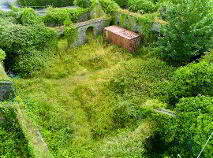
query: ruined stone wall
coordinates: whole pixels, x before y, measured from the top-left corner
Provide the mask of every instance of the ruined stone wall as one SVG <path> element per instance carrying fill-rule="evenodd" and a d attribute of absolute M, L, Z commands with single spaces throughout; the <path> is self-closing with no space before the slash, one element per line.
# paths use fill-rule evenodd
<path fill-rule="evenodd" d="M 14 97 L 14 95 L 12 87 L 12 83 L 9 79 L 4 70 L 3 66 L 0 64 L 0 101 L 2 101 L 11 98 L 9 97 Z"/>
<path fill-rule="evenodd" d="M 156 13 L 152 14 L 147 14 L 143 15 L 135 13 L 130 12 L 125 10 L 121 10 L 115 13 L 114 14 L 114 24 L 122 27 L 132 31 L 135 32 L 142 34 L 146 33 L 150 31 L 160 32 L 160 23 L 155 19 L 157 19 L 157 15 Z"/>
<path fill-rule="evenodd" d="M 107 26 L 109 26 L 109 24 L 111 20 L 111 18 L 99 18 L 97 19 L 93 19 L 85 22 L 79 23 L 76 24 L 76 28 L 77 34 L 76 40 L 73 44 L 73 46 L 78 46 L 83 44 L 87 41 L 87 37 L 86 32 L 89 27 L 92 27 L 93 29 L 93 35 L 96 36 L 102 33 L 104 28 Z"/>

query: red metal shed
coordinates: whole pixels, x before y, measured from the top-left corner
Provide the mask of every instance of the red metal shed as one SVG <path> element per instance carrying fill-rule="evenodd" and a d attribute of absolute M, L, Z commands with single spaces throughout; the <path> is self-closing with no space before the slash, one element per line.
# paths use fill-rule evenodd
<path fill-rule="evenodd" d="M 104 36 L 108 41 L 118 45 L 122 47 L 126 48 L 131 52 L 135 51 L 138 46 L 140 45 L 140 41 L 141 39 L 139 34 L 136 34 L 136 33 L 125 29 L 118 26 L 109 26 L 104 29 Z"/>

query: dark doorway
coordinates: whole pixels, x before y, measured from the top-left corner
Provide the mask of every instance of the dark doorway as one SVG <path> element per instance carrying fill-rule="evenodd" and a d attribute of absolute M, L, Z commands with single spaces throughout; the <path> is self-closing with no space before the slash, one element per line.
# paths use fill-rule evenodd
<path fill-rule="evenodd" d="M 86 42 L 88 42 L 94 38 L 94 27 L 91 26 L 87 28 L 86 33 Z"/>

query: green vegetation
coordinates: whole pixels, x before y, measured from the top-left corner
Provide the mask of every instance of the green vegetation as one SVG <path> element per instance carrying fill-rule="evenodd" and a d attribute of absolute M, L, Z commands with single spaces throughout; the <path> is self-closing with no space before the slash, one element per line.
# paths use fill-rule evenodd
<path fill-rule="evenodd" d="M 13 110 L 12 108 L 4 106 L 10 103 L 0 103 L 0 148 L 0 157 L 9 158 L 15 158 L 19 157 L 24 158 L 32 158 L 30 146 L 29 148 L 28 143 L 28 142 L 25 138 L 24 134 L 23 134 L 18 122 L 16 118 L 16 114 Z"/>
<path fill-rule="evenodd" d="M 213 88 L 212 90 L 213 84 L 213 69 L 211 64 L 204 62 L 200 62 L 202 63 L 193 63 L 186 66 L 178 69 L 174 74 L 172 78 L 170 84 L 169 82 L 167 93 L 168 91 L 168 101 L 170 105 L 174 105 L 178 102 L 180 98 L 185 97 L 194 97 L 199 95 L 212 96 L 213 96 Z"/>
<path fill-rule="evenodd" d="M 153 117 L 158 121 L 158 130 L 153 133 L 157 133 L 152 142 L 158 142 L 161 146 L 165 156 L 177 156 L 193 158 L 197 156 L 212 132 L 213 128 L 212 107 L 213 99 L 212 97 L 198 96 L 196 97 L 182 98 L 175 109 L 176 113 L 176 117 L 167 117 L 158 115 Z M 209 143 L 206 147 L 205 150 L 202 154 L 203 157 L 211 157 L 212 153 L 212 145 L 213 141 L 211 139 Z M 156 145 L 151 147 L 157 147 Z"/>
<path fill-rule="evenodd" d="M 1 49 L 0 50 L 0 64 L 2 64 L 4 59 L 5 59 L 6 55 L 4 51 Z"/>
<path fill-rule="evenodd" d="M 64 157 L 96 158 L 105 157 L 139 158 L 154 157 L 187 157 L 192 158 L 197 156 L 203 147 L 213 130 L 212 118 L 213 92 L 213 80 L 212 21 L 209 16 L 212 12 L 207 5 L 207 1 L 203 0 L 194 1 L 190 0 L 140 0 L 116 1 L 123 7 L 130 7 L 125 10 L 120 9 L 119 5 L 114 0 L 93 0 L 89 1 L 78 0 L 74 2 L 83 8 L 70 9 L 66 8 L 49 8 L 47 14 L 43 17 L 39 17 L 33 9 L 25 8 L 15 8 L 9 12 L 0 12 L 0 61 L 12 77 L 13 84 L 16 91 L 16 99 L 0 103 L 0 153 L 0 157 L 37 157 L 41 158 Z M 141 46 L 133 53 L 126 52 L 127 50 L 108 43 L 100 36 L 95 38 L 88 33 L 90 29 L 85 32 L 87 43 L 78 47 L 72 47 L 77 35 L 75 24 L 87 11 L 91 11 L 91 18 L 111 16 L 114 22 L 119 22 L 119 25 L 130 30 L 138 30 L 142 38 Z M 200 157 L 212 157 L 213 141 L 211 138 Z M 4 80 L 6 75 L 0 63 L 0 80 Z M 64 28 L 64 34 L 59 37 L 54 30 Z M 160 31 L 153 32 L 153 24 L 160 25 Z M 63 26 L 59 28 L 51 28 L 46 26 Z M 22 1 L 29 5 L 34 1 Z M 70 0 L 59 5 L 67 5 Z M 45 1 L 46 5 L 54 1 Z M 185 64 L 189 65 L 177 67 Z M 37 5 L 41 2 L 37 1 Z"/>
<path fill-rule="evenodd" d="M 42 57 L 45 56 L 45 53 L 37 53 L 46 50 L 56 48 L 56 32 L 49 28 L 45 27 L 38 16 L 36 15 L 34 10 L 26 8 L 27 9 L 20 9 L 13 11 L 10 13 L 1 14 L 3 18 L 0 21 L 0 36 L 1 40 L 0 43 L 0 47 L 4 50 L 7 56 L 5 60 L 5 65 L 9 64 L 11 70 L 17 73 L 21 73 L 22 76 L 31 76 L 32 71 L 35 63 L 39 70 L 42 63 L 38 61 L 38 57 Z"/>
<path fill-rule="evenodd" d="M 128 0 L 128 6 L 129 10 L 133 11 L 133 12 L 148 13 L 155 12 L 157 10 L 157 6 L 150 0 Z"/>
<path fill-rule="evenodd" d="M 4 70 L 4 66 L 3 68 L 2 63 L 0 63 L 0 81 L 9 80 L 9 78 L 6 74 Z"/>
<path fill-rule="evenodd" d="M 163 59 L 173 64 L 182 65 L 186 64 L 195 59 L 200 57 L 205 52 L 213 48 L 212 41 L 212 36 L 208 36 L 213 34 L 213 29 L 212 12 L 212 8 L 208 1 L 204 0 L 196 0 L 198 1 L 190 0 L 184 0 L 180 1 L 174 1 L 174 4 L 170 4 L 167 9 L 166 14 L 166 20 L 168 24 L 163 26 L 162 31 L 163 37 L 160 38 L 159 43 L 159 53 Z"/>
<path fill-rule="evenodd" d="M 90 0 L 74 0 L 74 4 L 77 6 L 84 8 L 87 8 L 91 6 L 92 5 L 92 1 Z"/>
<path fill-rule="evenodd" d="M 73 1 L 75 0 L 18 0 L 18 4 L 20 4 L 22 6 L 49 6 L 60 7 L 71 6 L 73 5 Z"/>
<path fill-rule="evenodd" d="M 77 37 L 76 33 L 77 35 L 76 30 L 76 26 L 72 24 L 74 23 L 70 22 L 72 21 L 66 20 L 65 20 L 64 24 L 65 22 L 64 35 L 67 40 L 69 48 L 70 47 L 71 47 L 75 40 L 76 40 L 76 35 Z"/>
<path fill-rule="evenodd" d="M 60 26 L 64 24 L 64 21 L 68 19 L 72 21 L 72 22 L 76 22 L 79 17 L 84 14 L 88 12 L 88 9 L 79 8 L 75 9 L 71 8 L 54 8 L 50 7 L 50 9 L 49 7 L 47 13 L 43 18 L 43 22 L 44 20 L 45 25 L 50 26 Z"/>
<path fill-rule="evenodd" d="M 128 0 L 114 0 L 119 6 L 123 8 L 123 7 L 127 7 L 128 5 Z"/>

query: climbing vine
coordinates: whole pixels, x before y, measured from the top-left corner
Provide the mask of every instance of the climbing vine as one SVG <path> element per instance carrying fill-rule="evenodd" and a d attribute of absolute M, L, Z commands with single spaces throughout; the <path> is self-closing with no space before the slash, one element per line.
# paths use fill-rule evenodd
<path fill-rule="evenodd" d="M 66 38 L 68 43 L 68 47 L 71 47 L 75 40 L 76 40 L 77 34 L 76 26 L 68 19 L 66 19 L 64 23 L 65 27 L 64 28 L 64 32 L 65 38 Z"/>

